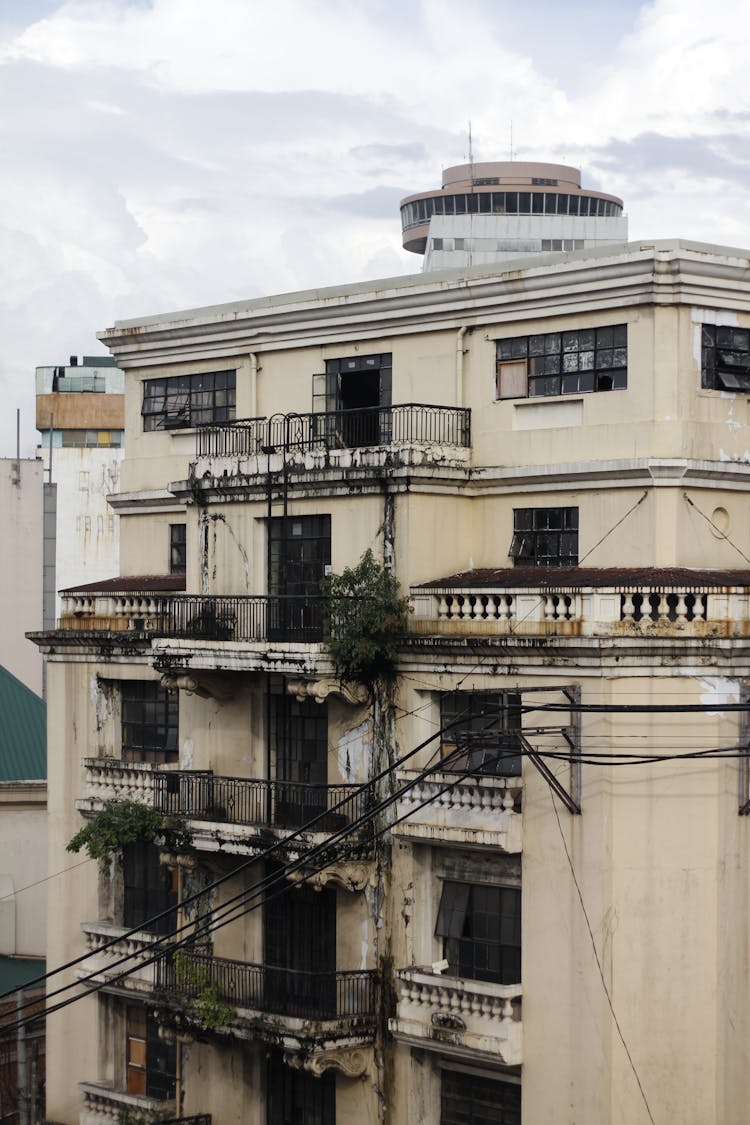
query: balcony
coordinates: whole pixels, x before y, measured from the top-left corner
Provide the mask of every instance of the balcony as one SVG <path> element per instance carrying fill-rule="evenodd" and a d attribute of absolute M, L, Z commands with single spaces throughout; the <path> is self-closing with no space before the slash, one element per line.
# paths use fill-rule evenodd
<path fill-rule="evenodd" d="M 162 1125 L 175 1125 L 179 1122 L 206 1122 L 210 1125 L 211 1119 L 210 1115 L 204 1115 L 198 1118 L 165 1118 L 163 1114 L 175 1111 L 175 1103 L 116 1090 L 112 1084 L 107 1082 L 92 1082 L 79 1084 L 79 1088 L 82 1092 L 84 1102 L 79 1120 L 81 1125 L 120 1125 L 123 1121 L 158 1122 Z"/>
<path fill-rule="evenodd" d="M 525 636 L 695 638 L 746 636 L 750 630 L 750 572 L 647 569 L 539 568 L 522 567 L 468 572 L 410 588 L 414 612 L 409 625 L 412 633 L 435 636 Z"/>
<path fill-rule="evenodd" d="M 429 464 L 466 465 L 471 441 L 470 409 L 411 403 L 358 409 L 304 414 L 294 413 L 242 420 L 199 428 L 195 455 L 212 463 L 213 474 L 256 476 L 280 469 L 283 463 L 307 469 L 372 467 Z M 196 475 L 202 476 L 205 469 L 201 464 Z"/>
<path fill-rule="evenodd" d="M 62 611 L 58 626 L 59 631 L 129 632 L 178 640 L 216 642 L 287 642 L 316 643 L 322 641 L 325 600 L 322 596 L 308 595 L 302 596 L 202 595 L 151 593 L 135 595 L 129 592 L 88 590 L 70 591 L 62 594 Z"/>
<path fill-rule="evenodd" d="M 193 848 L 203 851 L 226 851 L 233 854 L 250 854 L 267 846 L 267 828 L 277 829 L 280 838 L 317 817 L 322 818 L 296 847 L 300 849 L 325 840 L 326 836 L 352 824 L 367 812 L 371 803 L 371 792 L 356 785 L 315 785 L 259 779 L 218 776 L 209 771 L 186 771 L 106 758 L 88 758 L 81 761 L 85 772 L 84 797 L 75 804 L 82 813 L 96 812 L 106 800 L 135 800 L 148 805 L 168 816 L 180 816 L 186 820 Z M 365 851 L 369 849 L 372 828 L 366 825 L 354 832 L 351 838 Z M 296 854 L 291 845 L 290 859 Z"/>
<path fill-rule="evenodd" d="M 520 853 L 522 848 L 521 777 L 481 776 L 456 778 L 456 773 L 434 773 L 420 780 L 397 800 L 397 818 L 406 818 L 393 826 L 393 834 L 403 839 L 472 847 L 490 847 L 508 853 Z M 420 774 L 413 771 L 398 771 L 397 780 L 399 786 L 411 782 Z"/>
<path fill-rule="evenodd" d="M 215 986 L 219 1000 L 236 1010 L 232 1026 L 242 1037 L 252 1036 L 276 1042 L 281 1032 L 290 1046 L 300 1048 L 314 1040 L 320 1043 L 344 1039 L 364 1042 L 373 1037 L 376 1015 L 376 973 L 372 970 L 311 972 L 218 958 L 208 954 L 182 950 L 180 960 L 165 955 L 156 962 L 156 987 L 168 1003 L 184 1010 L 188 1002 L 198 999 L 207 986 Z"/>
<path fill-rule="evenodd" d="M 100 921 L 80 923 L 90 955 L 74 971 L 78 980 L 92 977 L 95 984 L 114 987 L 149 996 L 153 993 L 155 978 L 154 962 L 147 963 L 154 954 L 154 944 L 159 941 L 158 935 L 144 932 L 129 934 L 128 928 Z M 128 974 L 121 979 L 123 972 Z"/>
<path fill-rule="evenodd" d="M 390 1027 L 396 1039 L 416 1047 L 431 1049 L 466 1060 L 486 1061 L 507 1066 L 519 1066 L 522 1062 L 521 985 L 505 985 L 461 978 L 450 978 L 419 969 L 406 969 L 398 972 L 398 1001 L 396 1018 L 390 1020 Z"/>

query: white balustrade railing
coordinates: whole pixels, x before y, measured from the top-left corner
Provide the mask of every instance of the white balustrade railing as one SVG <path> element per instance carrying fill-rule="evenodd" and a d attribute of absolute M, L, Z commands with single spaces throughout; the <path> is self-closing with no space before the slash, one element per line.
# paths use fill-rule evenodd
<path fill-rule="evenodd" d="M 77 621 L 88 626 L 93 622 L 107 623 L 107 627 L 116 630 L 125 630 L 133 628 L 147 628 L 158 621 L 164 604 L 163 596 L 158 594 L 148 594 L 102 593 L 92 592 L 87 594 L 73 593 L 63 594 L 61 600 L 61 613 L 60 624 L 65 628 L 74 627 Z"/>
<path fill-rule="evenodd" d="M 458 778 L 452 773 L 437 773 L 416 781 L 419 772 L 402 770 L 397 772 L 397 782 L 400 786 L 415 781 L 410 789 L 398 798 L 396 814 L 399 821 L 393 827 L 394 834 L 406 838 L 428 840 L 434 843 L 461 844 L 472 846 L 487 846 L 514 853 L 520 852 L 522 844 L 522 820 L 520 810 L 522 779 L 517 776 L 504 778 L 492 776 Z"/>
<path fill-rule="evenodd" d="M 82 922 L 81 927 L 89 954 L 75 970 L 78 979 L 92 979 L 98 983 L 117 983 L 119 987 L 142 993 L 152 993 L 155 981 L 155 967 L 153 962 L 147 963 L 154 955 L 153 944 L 159 940 L 158 935 L 141 932 L 128 935 L 127 928 L 104 922 Z"/>
<path fill-rule="evenodd" d="M 649 633 L 729 636 L 744 633 L 750 618 L 750 589 L 746 587 L 725 587 L 647 586 L 643 585 L 570 589 L 488 588 L 437 588 L 411 587 L 412 612 L 411 627 L 415 632 L 524 634 L 555 633 L 584 636 Z"/>
<path fill-rule="evenodd" d="M 390 1026 L 397 1037 L 416 1044 L 421 1040 L 449 1053 L 451 1049 L 476 1052 L 479 1056 L 494 1057 L 506 1065 L 520 1065 L 522 1061 L 521 984 L 508 985 L 458 978 L 450 978 L 420 969 L 406 969 L 398 972 L 398 997 L 397 1014 Z"/>
<path fill-rule="evenodd" d="M 84 1102 L 79 1121 L 81 1125 L 119 1125 L 124 1121 L 154 1122 L 164 1119 L 165 1112 L 174 1112 L 174 1102 L 168 1102 L 115 1090 L 110 1083 L 79 1083 L 79 1089 L 83 1092 Z"/>
<path fill-rule="evenodd" d="M 152 806 L 154 802 L 154 772 L 155 766 L 150 763 L 130 762 L 112 758 L 84 758 L 82 762 L 84 773 L 84 800 L 100 803 L 110 800 L 129 800 Z"/>

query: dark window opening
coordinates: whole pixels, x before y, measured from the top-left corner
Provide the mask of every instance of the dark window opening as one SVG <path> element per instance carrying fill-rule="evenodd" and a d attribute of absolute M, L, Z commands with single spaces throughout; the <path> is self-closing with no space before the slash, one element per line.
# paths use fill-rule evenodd
<path fill-rule="evenodd" d="M 170 1043 L 160 1037 L 158 1025 L 142 1006 L 128 1005 L 126 1012 L 126 1093 L 162 1100 L 171 1100 L 175 1095 L 176 1073 L 176 1049 L 174 1040 Z"/>
<path fill-rule="evenodd" d="M 443 885 L 435 933 L 443 939 L 444 956 L 449 962 L 449 973 L 454 976 L 506 984 L 521 983 L 521 888 L 477 884 L 470 885 L 447 881 Z"/>
<path fill-rule="evenodd" d="M 316 891 L 307 886 L 290 888 L 284 893 L 267 901 L 264 907 L 264 955 L 266 1000 L 271 1011 L 279 1011 L 311 1018 L 333 1018 L 336 1014 L 336 893 L 331 887 Z M 269 874 L 281 871 L 274 865 L 269 865 Z"/>
<path fill-rule="evenodd" d="M 319 1078 L 301 1069 L 293 1069 L 285 1065 L 281 1052 L 273 1052 L 269 1055 L 267 1069 L 267 1125 L 335 1125 L 335 1075 L 329 1071 Z"/>
<path fill-rule="evenodd" d="M 170 524 L 170 573 L 186 573 L 186 556 L 187 552 L 186 529 L 186 524 Z"/>
<path fill-rule="evenodd" d="M 300 702 L 289 695 L 272 696 L 271 741 L 275 749 L 275 823 L 297 828 L 324 812 L 327 806 L 328 722 L 327 705 L 308 700 Z"/>
<path fill-rule="evenodd" d="M 141 841 L 123 847 L 123 924 L 129 928 L 141 928 L 151 933 L 166 934 L 176 929 L 177 883 L 177 871 L 160 863 L 159 849 L 154 844 Z"/>
<path fill-rule="evenodd" d="M 144 431 L 151 431 L 182 428 L 231 421 L 235 416 L 236 388 L 236 372 L 232 370 L 145 380 L 143 384 L 142 418 Z"/>
<path fill-rule="evenodd" d="M 726 326 L 702 325 L 702 386 L 706 389 L 717 389 L 729 391 L 750 392 L 750 330 Z"/>
<path fill-rule="evenodd" d="M 497 340 L 497 380 L 496 393 L 498 398 L 553 396 L 625 389 L 627 385 L 627 324 L 592 329 L 576 330 Z M 519 379 L 519 370 L 523 370 L 523 377 Z"/>
<path fill-rule="evenodd" d="M 514 530 L 509 554 L 516 566 L 565 567 L 578 565 L 578 507 L 564 508 L 544 508 L 514 509 Z"/>
<path fill-rule="evenodd" d="M 441 1112 L 440 1125 L 521 1125 L 521 1085 L 507 1081 L 496 1080 L 476 1075 L 447 1070 L 443 1070 L 441 1077 Z"/>
<path fill-rule="evenodd" d="M 321 581 L 330 567 L 331 557 L 331 521 L 329 515 L 272 518 L 269 522 L 270 551 L 268 592 L 270 596 L 269 607 L 268 636 L 272 640 L 319 640 L 322 635 L 322 612 Z"/>
<path fill-rule="evenodd" d="M 441 752 L 444 757 L 451 755 L 449 770 L 462 773 L 470 769 L 477 773 L 501 776 L 516 776 L 521 774 L 522 761 L 518 737 L 521 727 L 521 697 L 519 693 L 496 692 L 470 692 L 456 691 L 441 696 Z"/>
<path fill-rule="evenodd" d="M 121 707 L 122 759 L 129 761 L 147 761 L 161 764 L 178 761 L 178 697 L 176 693 L 168 692 L 158 681 L 121 681 Z"/>
<path fill-rule="evenodd" d="M 326 361 L 325 376 L 313 376 L 313 412 L 325 416 L 315 421 L 318 427 L 328 427 L 328 438 L 331 448 L 356 448 L 390 443 L 392 433 L 391 404 L 392 382 L 392 353 L 383 353 Z"/>

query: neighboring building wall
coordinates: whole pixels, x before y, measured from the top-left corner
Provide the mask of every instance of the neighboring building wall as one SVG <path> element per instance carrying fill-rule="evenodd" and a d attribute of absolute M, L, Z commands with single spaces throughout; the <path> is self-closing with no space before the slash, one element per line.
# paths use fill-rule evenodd
<path fill-rule="evenodd" d="M 0 464 L 0 509 L 5 521 L 5 532 L 0 538 L 0 605 L 2 612 L 3 627 L 0 636 L 0 665 L 7 668 L 33 691 L 42 694 L 42 659 L 38 650 L 25 636 L 26 632 L 38 630 L 42 626 L 43 566 L 43 466 L 40 460 L 1 459 Z"/>
<path fill-rule="evenodd" d="M 123 374 L 113 364 L 110 357 L 84 357 L 64 366 L 36 368 L 36 411 L 40 442 L 39 452 L 45 467 L 45 479 L 56 492 L 54 581 L 56 590 L 112 576 L 119 566 L 119 519 L 107 503 L 107 496 L 119 490 L 119 476 L 123 453 Z M 56 598 L 55 615 L 59 615 L 59 602 Z"/>
<path fill-rule="evenodd" d="M 46 781 L 0 782 L 0 956 L 12 956 L 42 958 L 46 957 L 47 844 Z"/>

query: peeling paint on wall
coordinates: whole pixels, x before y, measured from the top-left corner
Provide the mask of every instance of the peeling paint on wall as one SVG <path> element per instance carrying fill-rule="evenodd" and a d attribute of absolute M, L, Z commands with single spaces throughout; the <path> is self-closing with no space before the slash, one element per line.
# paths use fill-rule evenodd
<path fill-rule="evenodd" d="M 345 784 L 356 784 L 368 777 L 370 773 L 371 751 L 371 727 L 369 717 L 356 727 L 346 730 L 338 740 L 337 749 L 337 758 L 340 774 Z"/>
<path fill-rule="evenodd" d="M 718 677 L 696 677 L 703 690 L 700 699 L 701 704 L 709 706 L 713 704 L 717 706 L 739 702 L 739 681 Z M 709 715 L 721 715 L 722 711 L 708 711 Z"/>
<path fill-rule="evenodd" d="M 180 768 L 190 770 L 194 768 L 194 743 L 192 738 L 188 737 L 183 742 L 180 755 Z"/>

